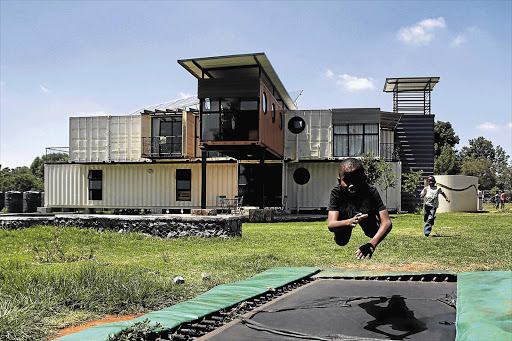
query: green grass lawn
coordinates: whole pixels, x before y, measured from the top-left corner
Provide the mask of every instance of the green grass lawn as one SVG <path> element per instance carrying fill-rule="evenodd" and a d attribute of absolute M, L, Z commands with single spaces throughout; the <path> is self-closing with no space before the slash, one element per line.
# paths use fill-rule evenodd
<path fill-rule="evenodd" d="M 493 270 L 512 270 L 512 214 L 491 209 L 485 213 L 439 213 L 433 231 L 434 237 L 424 238 L 422 216 L 410 214 L 392 215 L 393 230 L 377 249 L 372 259 L 356 260 L 354 254 L 357 248 L 369 240 L 357 227 L 348 246 L 340 247 L 335 244 L 325 222 L 303 223 L 243 224 L 243 237 L 224 240 L 192 238 L 166 240 L 134 233 L 121 234 L 74 228 L 39 227 L 14 231 L 0 230 L 0 340 L 43 340 L 60 328 L 109 314 L 125 314 L 146 312 L 163 308 L 198 295 L 217 285 L 245 279 L 272 267 L 292 267 L 345 268 L 422 271 L 433 270 L 450 270 L 455 272 Z M 184 285 L 173 285 L 172 279 L 180 275 L 186 280 Z"/>

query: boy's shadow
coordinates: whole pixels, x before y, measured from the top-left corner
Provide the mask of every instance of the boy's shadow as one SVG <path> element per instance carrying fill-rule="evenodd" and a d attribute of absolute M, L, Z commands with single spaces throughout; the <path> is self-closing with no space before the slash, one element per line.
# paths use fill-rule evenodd
<path fill-rule="evenodd" d="M 368 322 L 364 329 L 384 335 L 393 340 L 402 340 L 411 335 L 427 330 L 427 327 L 425 323 L 415 318 L 414 313 L 406 305 L 404 297 L 398 295 L 394 295 L 390 298 L 385 297 L 359 304 L 368 314 L 374 317 L 374 320 Z M 391 329 L 402 332 L 402 333 L 393 334 L 379 329 L 380 326 L 390 325 Z M 386 303 L 387 303 L 387 306 L 381 306 Z"/>

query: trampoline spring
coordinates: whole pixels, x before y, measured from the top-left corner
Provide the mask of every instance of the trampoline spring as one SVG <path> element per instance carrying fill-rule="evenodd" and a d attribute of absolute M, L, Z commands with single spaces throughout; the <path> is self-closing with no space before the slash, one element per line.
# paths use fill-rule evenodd
<path fill-rule="evenodd" d="M 172 340 L 183 340 L 187 341 L 191 338 L 185 335 L 177 334 L 172 337 Z"/>
<path fill-rule="evenodd" d="M 211 325 L 214 326 L 218 324 L 218 322 L 213 320 L 206 320 L 206 319 L 201 322 L 202 323 L 207 325 Z"/>
<path fill-rule="evenodd" d="M 423 281 L 421 282 L 425 281 L 425 277 L 423 275 L 420 279 L 420 281 Z"/>
<path fill-rule="evenodd" d="M 191 327 L 192 328 L 204 331 L 204 330 L 208 331 L 213 329 L 212 326 L 207 326 L 209 325 L 194 323 L 196 324 L 192 324 Z"/>
<path fill-rule="evenodd" d="M 224 318 L 220 316 L 216 316 L 214 315 L 210 317 L 211 320 L 218 321 L 223 321 L 224 319 Z"/>
<path fill-rule="evenodd" d="M 192 335 L 192 336 L 197 334 L 196 331 L 197 330 L 191 329 L 182 329 L 179 331 L 183 334 L 188 335 Z"/>

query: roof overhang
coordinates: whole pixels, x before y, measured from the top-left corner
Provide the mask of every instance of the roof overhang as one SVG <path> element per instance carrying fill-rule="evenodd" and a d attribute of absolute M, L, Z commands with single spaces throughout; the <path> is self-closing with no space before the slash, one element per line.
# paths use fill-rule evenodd
<path fill-rule="evenodd" d="M 251 53 L 253 54 L 248 54 L 221 56 L 178 60 L 178 63 L 182 66 L 194 76 L 199 79 L 205 79 L 212 78 L 207 70 L 214 69 L 240 67 L 259 66 L 270 80 L 288 108 L 290 110 L 296 110 L 295 104 L 282 83 L 267 57 L 264 53 Z"/>
<path fill-rule="evenodd" d="M 429 91 L 433 90 L 434 86 L 439 82 L 440 77 L 412 77 L 408 78 L 386 78 L 386 80 L 383 91 L 386 92 L 396 92 L 419 91 Z"/>

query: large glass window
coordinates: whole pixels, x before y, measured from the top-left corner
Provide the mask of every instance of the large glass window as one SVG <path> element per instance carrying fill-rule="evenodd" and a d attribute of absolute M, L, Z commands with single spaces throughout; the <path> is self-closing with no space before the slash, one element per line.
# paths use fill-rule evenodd
<path fill-rule="evenodd" d="M 191 169 L 176 169 L 176 201 L 191 201 Z"/>
<path fill-rule="evenodd" d="M 374 153 L 375 156 L 378 156 L 378 136 L 379 128 L 378 124 L 345 124 L 341 125 L 333 125 L 334 145 L 333 156 L 337 157 L 348 156 L 361 156 L 366 153 Z"/>
<path fill-rule="evenodd" d="M 89 198 L 89 200 L 102 200 L 102 170 L 89 170 L 88 175 Z"/>
<path fill-rule="evenodd" d="M 202 100 L 201 125 L 201 141 L 245 141 L 258 139 L 258 98 L 223 98 L 217 99 L 207 98 Z"/>
<path fill-rule="evenodd" d="M 153 120 L 157 120 L 157 133 L 155 142 L 158 143 L 158 146 L 155 145 L 155 152 L 158 152 L 158 155 L 164 157 L 180 157 L 182 154 L 182 116 L 177 116 L 175 117 L 156 118 Z"/>

